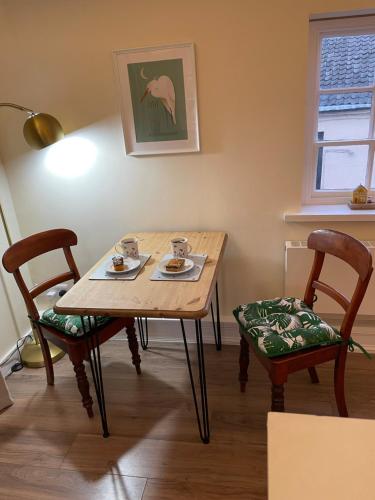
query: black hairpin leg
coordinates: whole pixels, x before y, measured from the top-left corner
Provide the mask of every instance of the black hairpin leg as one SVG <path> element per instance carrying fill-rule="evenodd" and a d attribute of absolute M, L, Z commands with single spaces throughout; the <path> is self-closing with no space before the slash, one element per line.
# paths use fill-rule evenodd
<path fill-rule="evenodd" d="M 84 322 L 84 317 L 81 317 L 83 331 L 86 338 L 90 366 L 94 383 L 97 400 L 102 423 L 103 437 L 107 438 L 109 436 L 106 411 L 104 390 L 102 372 L 99 340 L 98 338 L 96 317 L 87 316 L 88 320 L 88 329 Z"/>
<path fill-rule="evenodd" d="M 198 360 L 199 376 L 201 398 L 201 407 L 202 419 L 200 415 L 194 381 L 186 338 L 185 329 L 183 319 L 180 319 L 183 338 L 189 374 L 195 408 L 198 426 L 201 439 L 205 444 L 209 443 L 210 437 L 208 407 L 206 382 L 205 371 L 204 350 L 202 334 L 201 320 L 195 320 L 196 339 Z"/>
<path fill-rule="evenodd" d="M 140 338 L 140 342 L 143 350 L 147 350 L 148 346 L 149 337 L 148 334 L 148 319 L 144 317 L 144 326 L 143 323 L 143 318 L 137 318 L 138 329 Z"/>
<path fill-rule="evenodd" d="M 221 332 L 220 314 L 219 301 L 218 290 L 218 286 L 217 282 L 215 288 L 216 310 L 216 323 L 215 321 L 213 305 L 212 300 L 211 303 L 211 314 L 214 332 L 214 336 L 216 348 L 217 351 L 220 351 L 222 347 Z"/>

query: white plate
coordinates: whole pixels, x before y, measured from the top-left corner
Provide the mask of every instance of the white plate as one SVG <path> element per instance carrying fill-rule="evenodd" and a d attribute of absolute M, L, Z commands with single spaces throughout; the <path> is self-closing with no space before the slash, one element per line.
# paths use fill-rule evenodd
<path fill-rule="evenodd" d="M 106 272 L 110 274 L 124 274 L 129 272 L 139 267 L 141 263 L 139 259 L 125 258 L 124 259 L 124 264 L 128 267 L 125 269 L 120 271 L 116 271 L 113 267 L 113 265 L 112 261 L 109 262 L 106 268 Z"/>
<path fill-rule="evenodd" d="M 191 270 L 194 266 L 194 262 L 192 260 L 185 258 L 184 261 L 184 265 L 182 269 L 178 271 L 170 271 L 166 269 L 166 267 L 167 263 L 172 259 L 168 258 L 160 262 L 158 266 L 159 270 L 164 274 L 172 275 L 176 275 L 184 273 Z"/>

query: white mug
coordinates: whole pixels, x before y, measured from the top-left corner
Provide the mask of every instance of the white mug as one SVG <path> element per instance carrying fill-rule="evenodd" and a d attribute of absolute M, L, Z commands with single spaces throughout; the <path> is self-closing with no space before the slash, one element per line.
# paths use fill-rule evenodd
<path fill-rule="evenodd" d="M 115 245 L 115 250 L 119 253 L 126 257 L 131 257 L 129 258 L 137 259 L 139 258 L 138 241 L 136 238 L 126 238 L 122 240 L 119 244 Z"/>
<path fill-rule="evenodd" d="M 192 249 L 191 245 L 188 243 L 188 239 L 185 237 L 178 237 L 171 240 L 172 252 L 174 257 L 177 258 L 187 258 Z"/>

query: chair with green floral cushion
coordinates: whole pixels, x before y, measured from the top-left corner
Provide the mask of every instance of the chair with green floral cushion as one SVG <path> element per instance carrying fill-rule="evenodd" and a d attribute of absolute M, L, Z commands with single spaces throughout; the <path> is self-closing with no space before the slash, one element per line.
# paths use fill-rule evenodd
<path fill-rule="evenodd" d="M 133 363 L 138 374 L 141 373 L 140 366 L 141 361 L 138 352 L 138 344 L 135 331 L 133 318 L 89 317 L 56 314 L 53 309 L 49 309 L 40 316 L 34 300 L 39 295 L 57 284 L 71 280 L 75 283 L 79 280 L 80 276 L 71 251 L 71 246 L 77 245 L 77 236 L 73 231 L 65 229 L 53 229 L 30 236 L 15 243 L 4 253 L 2 261 L 5 269 L 13 275 L 24 299 L 29 317 L 38 336 L 42 349 L 48 384 L 54 386 L 54 373 L 48 341 L 50 341 L 68 354 L 76 374 L 77 384 L 82 397 L 82 403 L 86 410 L 89 417 L 93 416 L 93 401 L 90 394 L 89 385 L 83 361 L 88 360 L 90 350 L 84 334 L 88 331 L 94 333 L 99 345 L 106 341 L 125 328 L 127 335 Z M 35 286 L 29 290 L 21 274 L 20 267 L 35 257 L 57 249 L 63 250 L 69 270 L 53 277 Z"/>
<path fill-rule="evenodd" d="M 240 366 L 239 378 L 241 391 L 245 392 L 249 359 L 249 347 L 268 372 L 272 385 L 272 403 L 271 407 L 273 411 L 284 411 L 284 385 L 287 381 L 289 374 L 307 368 L 313 383 L 320 382 L 314 366 L 335 359 L 334 378 L 334 389 L 339 416 L 348 417 L 344 388 L 344 379 L 347 349 L 353 350 L 353 345 L 357 345 L 351 337 L 353 324 L 369 283 L 373 269 L 371 254 L 361 242 L 346 234 L 331 230 L 317 230 L 310 234 L 307 244 L 309 249 L 315 250 L 315 256 L 303 300 L 291 297 L 272 299 L 238 306 L 233 313 L 239 325 L 241 337 L 239 362 Z M 326 252 L 346 262 L 357 272 L 358 278 L 351 301 L 341 293 L 319 279 Z M 325 293 L 339 304 L 345 311 L 340 330 L 336 330 L 313 312 L 313 304 L 316 299 L 315 290 Z"/>

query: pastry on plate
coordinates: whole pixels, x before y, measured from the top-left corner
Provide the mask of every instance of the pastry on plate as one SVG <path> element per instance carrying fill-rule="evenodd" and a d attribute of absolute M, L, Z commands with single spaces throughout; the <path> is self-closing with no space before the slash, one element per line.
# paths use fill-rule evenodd
<path fill-rule="evenodd" d="M 123 271 L 127 269 L 126 263 L 125 265 L 124 262 L 124 258 L 121 256 L 114 256 L 112 259 L 113 265 L 113 269 L 116 271 Z"/>
<path fill-rule="evenodd" d="M 165 267 L 167 271 L 175 271 L 173 272 L 179 271 L 183 268 L 185 261 L 183 258 L 173 258 L 168 261 Z"/>

